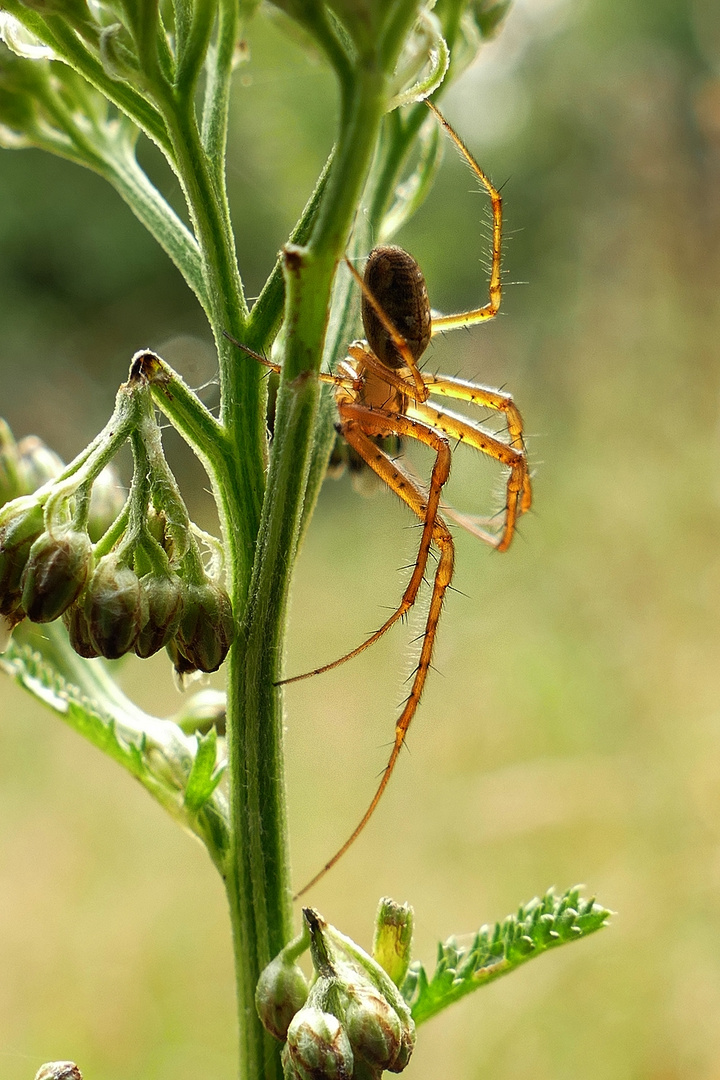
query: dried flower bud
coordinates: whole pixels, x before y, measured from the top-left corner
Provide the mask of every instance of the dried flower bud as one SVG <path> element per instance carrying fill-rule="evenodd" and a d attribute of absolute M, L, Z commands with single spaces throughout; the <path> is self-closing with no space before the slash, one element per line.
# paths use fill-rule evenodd
<path fill-rule="evenodd" d="M 353 1069 L 353 1053 L 348 1037 L 339 1020 L 332 1014 L 315 1007 L 306 1007 L 297 1012 L 289 1026 L 287 1034 L 288 1055 L 298 1075 L 304 1080 L 351 1080 Z"/>
<path fill-rule="evenodd" d="M 168 644 L 174 635 L 182 614 L 184 594 L 183 584 L 177 575 L 161 575 L 149 574 L 140 579 L 143 603 L 143 610 L 145 621 L 135 642 L 134 649 L 139 657 L 146 658 L 152 655 Z"/>
<path fill-rule="evenodd" d="M 108 555 L 101 560 L 88 584 L 85 603 L 85 612 L 89 627 L 91 641 L 99 653 L 107 659 L 117 659 L 132 649 L 143 622 L 143 608 L 140 584 L 137 574 L 129 567 L 120 565 L 114 555 Z"/>
<path fill-rule="evenodd" d="M 256 1008 L 260 1019 L 267 1031 L 281 1042 L 286 1039 L 289 1025 L 297 1012 L 303 1008 L 308 996 L 308 983 L 300 967 L 281 953 L 263 969 L 257 984 L 255 998 Z"/>
<path fill-rule="evenodd" d="M 400 1019 L 394 1009 L 381 994 L 373 989 L 357 987 L 348 993 L 348 1002 L 345 1012 L 345 1027 L 355 1054 L 363 1058 L 368 1064 L 384 1069 L 390 1069 L 396 1061 L 402 1046 L 402 1027 Z"/>
<path fill-rule="evenodd" d="M 37 504 L 21 499 L 7 505 L 0 514 L 0 615 L 15 617 L 17 623 L 23 616 L 20 600 L 22 591 L 21 581 L 30 550 L 35 541 L 44 530 L 43 509 Z"/>
<path fill-rule="evenodd" d="M 42 623 L 54 621 L 72 604 L 84 587 L 92 566 L 92 546 L 86 533 L 69 529 L 53 534 L 45 532 L 33 543 L 22 577 L 22 606 L 28 618 L 33 622 Z"/>
<path fill-rule="evenodd" d="M 83 1080 L 80 1070 L 75 1063 L 68 1061 L 60 1061 L 44 1064 L 36 1074 L 35 1080 Z"/>
<path fill-rule="evenodd" d="M 209 673 L 217 670 L 223 663 L 234 637 L 235 627 L 231 605 L 227 592 L 209 582 L 202 585 L 190 585 L 186 587 L 184 609 L 176 635 L 175 643 L 179 651 L 192 668 Z"/>
<path fill-rule="evenodd" d="M 47 446 L 38 436 L 30 435 L 20 440 L 18 444 L 18 451 L 20 455 L 20 471 L 23 484 L 23 490 L 27 493 L 32 493 L 47 482 L 56 478 L 63 471 L 65 464 L 58 454 Z"/>
<path fill-rule="evenodd" d="M 373 957 L 387 973 L 398 988 L 403 982 L 410 963 L 413 928 L 413 908 L 407 904 L 399 904 L 389 898 L 383 898 L 380 902 L 376 919 L 376 927 L 373 948 Z"/>
<path fill-rule="evenodd" d="M 90 629 L 84 606 L 84 598 L 80 597 L 78 601 L 71 605 L 63 614 L 63 622 L 68 632 L 70 643 L 75 652 L 82 657 L 88 659 L 96 658 L 100 655 L 91 638 Z"/>

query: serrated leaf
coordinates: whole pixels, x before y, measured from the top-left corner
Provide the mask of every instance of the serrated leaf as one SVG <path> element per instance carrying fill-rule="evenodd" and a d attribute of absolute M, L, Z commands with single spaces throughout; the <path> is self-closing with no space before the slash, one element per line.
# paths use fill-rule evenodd
<path fill-rule="evenodd" d="M 606 925 L 611 912 L 595 902 L 594 898 L 586 901 L 581 899 L 579 887 L 574 887 L 561 896 L 550 890 L 541 898 L 535 898 L 501 923 L 481 928 L 467 947 L 460 946 L 454 936 L 439 945 L 435 972 L 429 979 L 423 965 L 416 961 L 411 966 L 402 988 L 403 995 L 410 1006 L 415 1024 L 422 1023 L 467 994 L 517 967 L 529 959 L 566 942 L 579 940 Z"/>
<path fill-rule="evenodd" d="M 63 627 L 55 623 L 45 625 L 39 648 L 13 640 L 0 660 L 0 669 L 66 721 L 73 729 L 128 770 L 171 815 L 205 842 L 214 861 L 220 866 L 227 843 L 229 813 L 224 795 L 214 793 L 224 770 L 215 768 L 214 748 L 204 748 L 196 777 L 192 774 L 197 765 L 194 737 L 186 736 L 176 724 L 147 715 L 125 697 L 109 676 L 101 660 L 83 660 L 70 649 Z M 195 790 L 190 799 L 194 810 L 185 804 L 184 797 L 191 779 Z M 209 780 L 204 761 L 212 755 Z"/>
<path fill-rule="evenodd" d="M 73 728 L 99 748 L 129 769 L 136 777 L 140 778 L 148 769 L 143 759 L 142 748 L 137 742 L 120 739 L 117 733 L 116 718 L 108 713 L 99 702 L 83 694 L 79 688 L 65 679 L 39 653 L 27 645 L 19 646 L 12 644 L 2 661 L 2 668 L 20 685 L 44 704 L 66 718 Z"/>
<path fill-rule="evenodd" d="M 225 766 L 216 768 L 217 748 L 217 734 L 214 727 L 205 735 L 197 735 L 197 750 L 188 780 L 185 792 L 184 805 L 191 813 L 197 813 L 209 799 L 223 775 Z"/>

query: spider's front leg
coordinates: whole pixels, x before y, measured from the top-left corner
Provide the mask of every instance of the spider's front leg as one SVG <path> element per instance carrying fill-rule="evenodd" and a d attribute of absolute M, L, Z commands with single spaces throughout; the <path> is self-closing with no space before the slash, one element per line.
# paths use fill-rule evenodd
<path fill-rule="evenodd" d="M 404 501 L 423 523 L 423 534 L 413 573 L 400 605 L 382 627 L 357 649 L 327 667 L 333 667 L 364 650 L 410 609 L 414 603 L 424 574 L 431 542 L 438 548 L 439 555 L 418 663 L 413 676 L 411 689 L 396 723 L 393 747 L 376 792 L 357 827 L 338 851 L 297 895 L 302 895 L 338 862 L 362 831 L 379 803 L 391 776 L 422 695 L 431 660 L 445 593 L 452 579 L 454 560 L 454 545 L 450 532 L 438 512 L 441 492 L 450 470 L 450 446 L 444 435 L 425 424 L 384 411 L 348 403 L 340 406 L 341 432 L 347 442 L 391 489 Z M 421 441 L 436 450 L 436 458 L 427 492 L 397 463 L 381 450 L 373 440 L 373 436 L 401 435 Z"/>

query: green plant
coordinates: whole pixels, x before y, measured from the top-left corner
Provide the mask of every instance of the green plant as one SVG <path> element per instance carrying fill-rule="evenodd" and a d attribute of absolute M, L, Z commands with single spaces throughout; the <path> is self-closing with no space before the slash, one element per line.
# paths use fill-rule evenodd
<path fill-rule="evenodd" d="M 576 892 L 532 902 L 493 931 L 483 928 L 467 951 L 446 942 L 432 978 L 409 962 L 410 913 L 385 902 L 379 915 L 374 959 L 307 909 L 303 935 L 293 938 L 284 790 L 280 678 L 288 592 L 294 560 L 326 470 L 334 439 L 332 396 L 321 394 L 316 372 L 339 355 L 352 335 L 354 316 L 349 280 L 335 281 L 341 255 L 367 252 L 371 235 L 388 237 L 423 202 L 438 158 L 438 128 L 421 101 L 455 77 L 501 20 L 507 4 L 440 0 L 432 12 L 417 0 L 283 0 L 275 6 L 329 62 L 337 79 L 340 111 L 336 146 L 253 308 L 246 301 L 231 229 L 224 172 L 230 82 L 238 45 L 257 5 L 229 0 L 5 0 L 1 5 L 0 138 L 7 147 L 37 146 L 92 169 L 110 182 L 178 267 L 208 318 L 217 345 L 221 408 L 217 420 L 165 361 L 145 350 L 136 355 L 107 427 L 68 467 L 56 462 L 42 476 L 6 429 L 2 433 L 0 485 L 7 504 L 0 515 L 0 614 L 8 644 L 2 667 L 101 749 L 125 766 L 178 821 L 201 838 L 225 883 L 233 926 L 242 1070 L 246 1077 L 375 1075 L 404 1067 L 414 1044 L 414 1026 L 472 989 L 553 945 L 579 938 L 603 925 L 609 912 Z M 181 679 L 196 670 L 215 671 L 228 655 L 226 723 L 227 759 L 219 757 L 217 731 L 204 714 L 173 724 L 147 716 L 121 693 L 99 655 L 111 660 L 130 650 L 145 656 L 166 645 Z M 194 528 L 162 450 L 155 410 L 159 409 L 192 447 L 208 473 L 220 516 L 222 543 Z M 161 196 L 135 158 L 140 134 L 155 142 L 176 176 L 187 207 L 188 226 Z M 127 441 L 133 450 L 134 474 L 128 500 L 103 516 L 92 500 L 115 453 Z M 270 446 L 266 434 L 266 387 L 261 366 L 237 352 L 226 333 L 260 354 L 275 349 L 282 363 Z M 316 980 L 305 989 L 294 959 L 310 947 Z M 24 615 L 47 625 L 42 643 L 24 640 Z"/>

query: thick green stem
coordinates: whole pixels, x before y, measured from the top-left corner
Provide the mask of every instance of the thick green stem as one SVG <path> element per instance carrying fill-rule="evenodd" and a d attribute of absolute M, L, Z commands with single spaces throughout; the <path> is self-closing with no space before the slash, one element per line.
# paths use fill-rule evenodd
<path fill-rule="evenodd" d="M 233 911 L 240 1016 L 244 1017 L 243 1076 L 280 1078 L 279 1044 L 269 1041 L 253 1014 L 254 989 L 261 970 L 292 936 L 287 840 L 282 773 L 282 705 L 280 692 L 274 685 L 280 674 L 289 582 L 296 553 L 317 410 L 318 384 L 315 375 L 320 363 L 335 267 L 342 253 L 375 146 L 384 104 L 384 78 L 375 70 L 361 77 L 343 101 L 344 122 L 322 206 L 306 246 L 286 252 L 286 320 L 288 343 L 278 401 L 273 448 L 248 605 L 231 658 L 227 715 L 239 721 L 229 745 L 229 773 L 239 781 L 232 794 L 231 815 L 234 856 L 229 863 L 228 891 Z"/>

